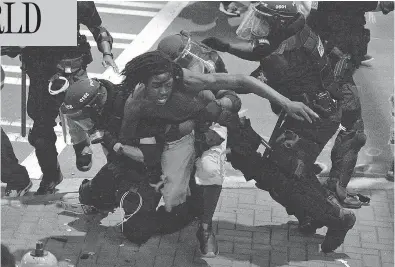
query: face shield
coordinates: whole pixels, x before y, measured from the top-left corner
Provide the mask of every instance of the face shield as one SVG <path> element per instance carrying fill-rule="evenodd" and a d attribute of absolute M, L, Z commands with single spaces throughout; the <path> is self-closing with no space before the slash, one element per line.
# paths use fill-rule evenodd
<path fill-rule="evenodd" d="M 250 4 L 249 8 L 244 17 L 243 20 L 236 31 L 237 36 L 241 38 L 249 41 L 266 37 L 268 36 L 270 31 L 270 27 L 267 19 L 270 15 L 257 10 L 256 6 L 260 4 L 258 3 L 254 4 Z"/>
<path fill-rule="evenodd" d="M 206 69 L 210 73 L 215 73 L 215 64 L 211 57 L 212 50 L 208 48 L 202 44 L 196 42 L 192 40 L 188 34 L 184 32 L 181 32 L 182 36 L 184 39 L 185 46 L 180 54 L 174 61 L 179 64 L 183 67 L 195 72 L 204 73 Z"/>

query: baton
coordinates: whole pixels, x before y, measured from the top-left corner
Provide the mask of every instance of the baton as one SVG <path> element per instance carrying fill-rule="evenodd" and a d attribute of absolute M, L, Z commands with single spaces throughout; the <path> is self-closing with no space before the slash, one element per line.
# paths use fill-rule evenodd
<path fill-rule="evenodd" d="M 265 151 L 263 155 L 264 157 L 268 157 L 270 152 L 272 151 L 271 145 L 272 145 L 275 139 L 276 138 L 277 138 L 281 125 L 283 122 L 286 114 L 284 110 L 281 110 L 279 117 L 273 131 L 271 136 L 268 142 L 262 137 L 261 138 L 261 144 L 265 146 Z"/>
<path fill-rule="evenodd" d="M 21 64 L 21 133 L 22 137 L 25 137 L 26 135 L 26 65 L 23 58 L 22 54 L 22 52 L 20 56 Z"/>
<path fill-rule="evenodd" d="M 67 137 L 66 122 L 67 124 L 65 117 L 65 116 L 62 112 L 60 108 L 59 110 L 59 115 L 61 122 L 62 131 L 64 142 L 66 145 L 67 143 Z"/>

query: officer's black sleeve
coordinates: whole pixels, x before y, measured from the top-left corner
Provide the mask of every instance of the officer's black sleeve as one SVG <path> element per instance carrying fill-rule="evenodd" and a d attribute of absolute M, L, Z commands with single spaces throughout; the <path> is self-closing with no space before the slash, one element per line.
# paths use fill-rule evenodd
<path fill-rule="evenodd" d="M 102 22 L 102 21 L 99 14 L 93 1 L 79 1 L 77 2 L 78 10 L 78 18 L 79 22 L 83 24 L 89 28 L 95 28 L 101 26 Z"/>
<path fill-rule="evenodd" d="M 377 8 L 378 4 L 378 1 L 354 1 L 356 2 L 352 2 L 358 7 L 358 9 L 364 12 L 368 12 L 373 11 Z"/>
<path fill-rule="evenodd" d="M 82 1 L 78 3 L 78 10 L 79 22 L 83 24 L 88 27 L 92 34 L 98 46 L 99 51 L 104 52 L 111 52 L 111 51 L 104 51 L 102 46 L 102 42 L 108 42 L 110 50 L 112 47 L 113 39 L 111 35 L 107 29 L 102 25 L 102 21 L 94 3 L 95 2 L 89 1 Z"/>

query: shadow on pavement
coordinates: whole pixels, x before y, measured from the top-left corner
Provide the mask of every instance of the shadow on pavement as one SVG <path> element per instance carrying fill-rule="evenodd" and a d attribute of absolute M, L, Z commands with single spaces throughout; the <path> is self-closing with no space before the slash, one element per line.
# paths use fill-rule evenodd
<path fill-rule="evenodd" d="M 198 244 L 195 234 L 198 224 L 194 222 L 180 231 L 173 234 L 153 237 L 145 244 L 138 246 L 126 240 L 116 227 L 100 225 L 101 216 L 90 217 L 81 215 L 78 219 L 67 225 L 83 232 L 75 236 L 75 230 L 64 235 L 54 235 L 39 239 L 45 244 L 45 249 L 53 253 L 64 266 L 93 266 L 97 265 L 114 266 L 154 266 L 156 262 L 161 262 L 170 256 L 169 265 L 160 265 L 165 266 L 191 267 L 196 266 L 225 266 L 236 266 L 234 262 L 252 263 L 256 266 L 282 266 L 291 263 L 311 261 L 321 261 L 332 262 L 338 259 L 347 259 L 349 255 L 342 253 L 336 253 L 324 254 L 319 251 L 319 243 L 323 241 L 323 236 L 317 234 L 309 237 L 302 236 L 298 231 L 294 221 L 278 225 L 271 225 L 249 226 L 235 223 L 234 229 L 218 229 L 217 225 L 224 225 L 230 222 L 220 220 L 216 224 L 216 235 L 220 246 L 220 254 L 215 258 L 202 258 L 198 249 Z M 34 248 L 30 247 L 25 249 L 18 249 L 12 251 L 19 262 L 24 254 Z M 227 232 L 237 231 L 240 235 L 232 235 Z"/>

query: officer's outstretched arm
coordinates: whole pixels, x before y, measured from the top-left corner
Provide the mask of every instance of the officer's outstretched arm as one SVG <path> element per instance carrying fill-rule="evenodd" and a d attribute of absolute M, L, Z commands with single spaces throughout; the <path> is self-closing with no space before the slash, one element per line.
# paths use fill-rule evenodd
<path fill-rule="evenodd" d="M 209 89 L 215 92 L 225 89 L 232 90 L 239 94 L 244 94 L 253 93 L 274 103 L 282 107 L 288 114 L 296 119 L 303 120 L 305 119 L 311 122 L 319 117 L 315 112 L 301 102 L 297 102 L 291 101 L 266 84 L 250 76 L 239 74 L 232 74 L 220 73 L 204 74 L 194 73 L 186 69 L 183 69 L 184 77 L 184 84 L 186 90 L 194 91 L 198 92 Z"/>
<path fill-rule="evenodd" d="M 215 37 L 210 37 L 205 39 L 201 42 L 213 49 L 219 51 L 223 52 L 227 52 L 236 56 L 243 59 L 251 61 L 259 61 L 260 59 L 260 55 L 256 53 L 256 52 L 253 48 L 253 44 L 249 42 L 245 42 L 233 44 L 229 43 Z"/>
<path fill-rule="evenodd" d="M 254 49 L 252 44 L 251 43 L 243 42 L 244 43 L 240 43 L 230 44 L 229 53 L 239 58 L 251 61 L 258 61 L 262 58 L 261 57 Z"/>

